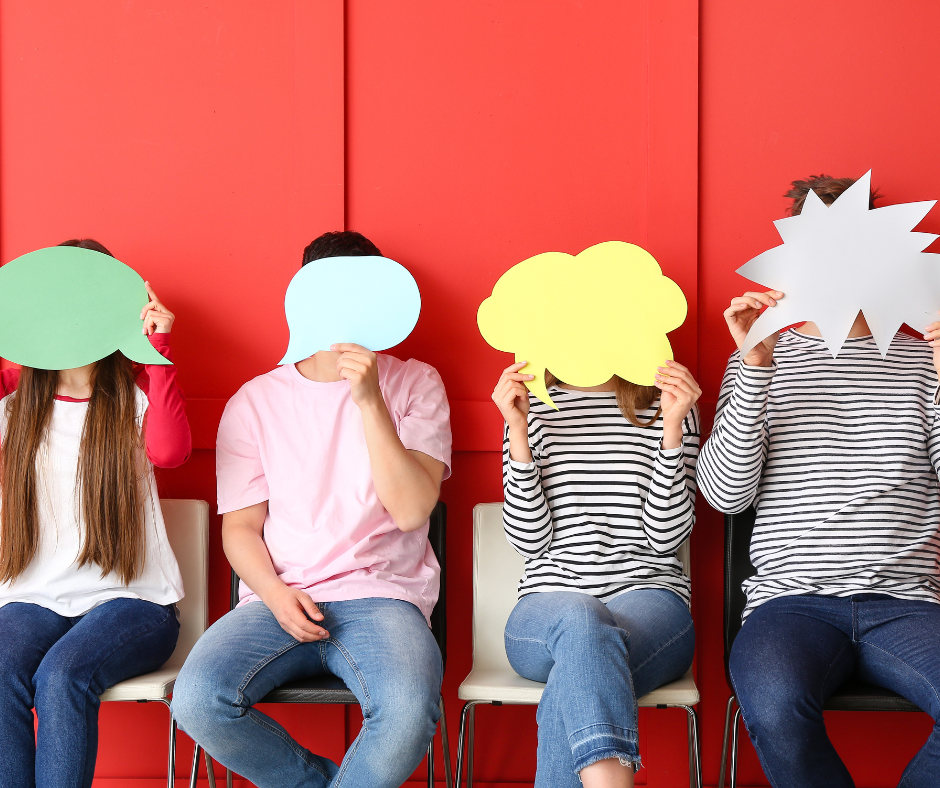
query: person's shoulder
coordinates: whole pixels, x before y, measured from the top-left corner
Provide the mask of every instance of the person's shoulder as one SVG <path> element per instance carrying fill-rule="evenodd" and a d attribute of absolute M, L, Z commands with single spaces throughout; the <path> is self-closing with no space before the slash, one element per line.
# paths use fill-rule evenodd
<path fill-rule="evenodd" d="M 440 375 L 434 367 L 424 362 L 414 359 L 402 360 L 388 354 L 377 354 L 377 360 L 380 377 L 384 385 L 389 385 L 401 387 L 412 387 L 416 382 L 429 380 L 442 385 Z"/>
<path fill-rule="evenodd" d="M 228 401 L 225 410 L 229 412 L 248 408 L 253 410 L 258 402 L 266 399 L 273 395 L 280 394 L 291 385 L 290 369 L 285 365 L 255 377 L 244 383 Z"/>

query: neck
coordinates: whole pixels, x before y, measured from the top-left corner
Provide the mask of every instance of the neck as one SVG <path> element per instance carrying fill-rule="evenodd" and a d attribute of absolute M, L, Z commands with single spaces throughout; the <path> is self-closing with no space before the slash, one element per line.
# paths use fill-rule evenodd
<path fill-rule="evenodd" d="M 872 333 L 862 313 L 863 312 L 859 312 L 848 335 L 849 338 L 854 338 L 868 336 Z M 822 335 L 816 323 L 812 322 L 806 322 L 797 329 L 799 332 L 810 336 L 821 337 Z"/>
<path fill-rule="evenodd" d="M 337 362 L 341 354 L 333 351 L 318 351 L 316 354 L 294 365 L 301 375 L 307 379 L 316 382 L 337 382 L 341 380 L 337 370 Z"/>
<path fill-rule="evenodd" d="M 581 387 L 565 384 L 558 384 L 561 389 L 586 392 L 612 392 L 616 390 L 615 378 L 611 377 L 607 382 L 596 386 L 588 387 Z"/>
<path fill-rule="evenodd" d="M 74 399 L 85 399 L 90 398 L 92 391 L 92 374 L 96 363 L 92 363 L 81 367 L 62 370 L 58 370 L 57 395 L 70 397 Z"/>

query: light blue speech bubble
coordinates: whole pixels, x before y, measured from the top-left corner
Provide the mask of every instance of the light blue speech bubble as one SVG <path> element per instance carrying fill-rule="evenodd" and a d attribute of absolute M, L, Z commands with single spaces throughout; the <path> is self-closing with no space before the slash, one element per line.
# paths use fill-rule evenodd
<path fill-rule="evenodd" d="M 403 266 L 387 258 L 376 256 L 330 257 L 309 262 L 292 278 L 285 296 L 285 310 L 290 332 L 289 346 L 280 364 L 296 363 L 336 343 L 355 343 L 376 352 L 393 347 L 403 341 L 413 330 L 419 317 L 421 305 L 420 293 L 415 279 Z"/>

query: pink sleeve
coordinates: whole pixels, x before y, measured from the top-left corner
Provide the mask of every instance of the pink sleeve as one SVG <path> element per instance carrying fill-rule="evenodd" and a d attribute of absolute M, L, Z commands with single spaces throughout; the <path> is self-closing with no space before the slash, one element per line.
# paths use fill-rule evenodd
<path fill-rule="evenodd" d="M 269 489 L 262 462 L 259 442 L 255 434 L 256 420 L 250 400 L 243 387 L 226 405 L 219 427 L 216 447 L 218 512 L 222 514 L 255 505 L 270 499 Z"/>
<path fill-rule="evenodd" d="M 406 449 L 420 451 L 446 465 L 443 480 L 451 475 L 451 452 L 452 442 L 449 405 L 444 387 L 438 372 L 427 364 L 410 360 L 406 374 L 407 401 L 403 409 L 404 414 L 399 423 L 399 436 Z"/>
<path fill-rule="evenodd" d="M 178 467 L 189 458 L 192 448 L 191 433 L 185 409 L 185 397 L 176 380 L 177 370 L 175 365 L 145 365 L 137 375 L 137 384 L 148 398 L 145 426 L 147 456 L 155 466 L 167 468 Z M 168 333 L 155 333 L 148 337 L 153 347 L 167 359 L 171 359 Z"/>

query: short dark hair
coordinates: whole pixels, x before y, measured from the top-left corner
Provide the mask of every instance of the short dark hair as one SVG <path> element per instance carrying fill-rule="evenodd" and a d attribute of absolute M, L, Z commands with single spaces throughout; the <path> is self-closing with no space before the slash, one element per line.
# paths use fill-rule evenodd
<path fill-rule="evenodd" d="M 66 246 L 75 247 L 92 250 L 110 256 L 114 256 L 104 245 L 93 239 L 87 238 L 85 239 L 71 239 L 60 243 L 58 246 Z"/>
<path fill-rule="evenodd" d="M 382 256 L 381 252 L 372 242 L 360 233 L 352 231 L 335 231 L 322 234 L 313 241 L 304 249 L 302 263 L 302 267 L 311 261 L 330 257 L 349 256 Z"/>
<path fill-rule="evenodd" d="M 857 181 L 853 178 L 835 178 L 828 175 L 821 174 L 812 176 L 804 180 L 796 180 L 792 182 L 790 190 L 783 196 L 793 201 L 788 211 L 790 216 L 795 216 L 801 213 L 807 193 L 811 190 L 815 192 L 827 206 L 832 204 L 843 192 Z M 870 193 L 869 208 L 874 208 L 874 201 L 883 197 L 876 189 L 872 189 Z"/>

